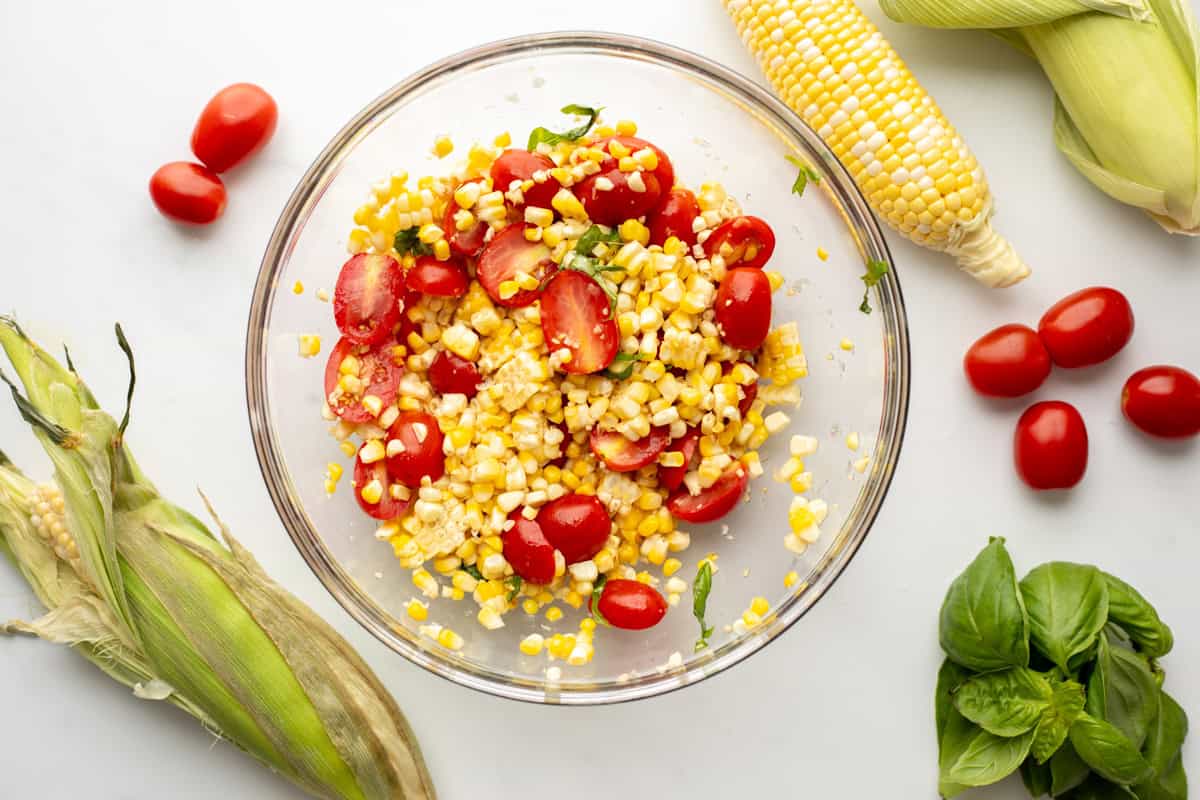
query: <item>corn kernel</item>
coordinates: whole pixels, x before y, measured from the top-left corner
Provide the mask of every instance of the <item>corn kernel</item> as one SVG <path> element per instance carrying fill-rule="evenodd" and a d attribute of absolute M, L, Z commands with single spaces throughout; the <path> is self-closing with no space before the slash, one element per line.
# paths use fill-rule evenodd
<path fill-rule="evenodd" d="M 563 618 L 563 612 L 558 606 L 552 606 L 545 611 L 545 618 L 551 622 L 556 622 Z"/>
<path fill-rule="evenodd" d="M 769 604 L 767 600 L 761 596 L 757 596 L 751 600 L 750 610 L 761 617 L 767 614 L 769 609 Z"/>
<path fill-rule="evenodd" d="M 679 559 L 673 558 L 668 558 L 663 562 L 662 569 L 664 576 L 669 577 L 677 572 L 682 567 L 682 563 Z"/>
<path fill-rule="evenodd" d="M 494 138 L 493 143 L 496 147 L 505 148 L 509 147 L 513 141 L 510 133 L 506 131 L 500 134 Z"/>
<path fill-rule="evenodd" d="M 798 582 L 799 578 L 797 571 L 789 571 L 784 578 L 784 584 L 785 588 L 791 588 Z"/>
<path fill-rule="evenodd" d="M 635 135 L 638 129 L 636 123 L 630 120 L 619 120 L 615 126 L 615 131 L 617 135 L 626 136 L 631 136 Z M 665 189 L 671 187 L 663 187 Z"/>
<path fill-rule="evenodd" d="M 822 261 L 827 261 L 829 257 L 828 251 L 823 247 L 818 247 L 816 253 L 818 258 Z"/>
<path fill-rule="evenodd" d="M 485 629 L 494 630 L 504 627 L 504 622 L 501 615 L 493 608 L 489 605 L 480 608 L 480 610 L 477 615 L 477 620 Z"/>
<path fill-rule="evenodd" d="M 436 639 L 439 644 L 451 650 L 460 650 L 465 645 L 465 641 L 459 634 L 448 628 L 442 628 L 437 635 Z"/>
<path fill-rule="evenodd" d="M 321 349 L 321 340 L 319 335 L 315 334 L 302 334 L 298 337 L 299 351 L 300 356 L 307 358 L 313 357 L 319 354 Z"/>
<path fill-rule="evenodd" d="M 544 645 L 544 639 L 542 635 L 534 633 L 522 639 L 518 647 L 522 653 L 529 656 L 534 656 L 538 655 L 542 652 Z"/>
<path fill-rule="evenodd" d="M 444 135 L 436 138 L 433 146 L 432 151 L 438 158 L 442 158 L 450 154 L 453 150 L 453 144 L 450 138 Z"/>
<path fill-rule="evenodd" d="M 414 598 L 406 604 L 406 611 L 409 617 L 416 621 L 423 621 L 427 619 L 428 615 L 428 605 Z"/>
<path fill-rule="evenodd" d="M 769 270 L 764 270 L 765 274 L 768 279 L 769 285 L 772 292 L 776 291 L 784 285 L 785 280 L 783 275 L 777 271 Z"/>

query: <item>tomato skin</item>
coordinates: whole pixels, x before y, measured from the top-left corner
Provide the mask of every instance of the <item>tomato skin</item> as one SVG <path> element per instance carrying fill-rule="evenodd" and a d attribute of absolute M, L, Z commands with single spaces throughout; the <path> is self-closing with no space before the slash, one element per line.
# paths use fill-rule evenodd
<path fill-rule="evenodd" d="M 689 427 L 684 436 L 671 442 L 666 449 L 669 452 L 681 452 L 684 458 L 684 463 L 678 467 L 659 466 L 658 475 L 660 484 L 669 491 L 673 491 L 681 486 L 697 448 L 701 433 L 699 427 Z"/>
<path fill-rule="evenodd" d="M 1128 300 L 1117 290 L 1106 287 L 1090 287 L 1063 298 L 1044 314 L 1039 324 L 1038 332 L 1054 363 L 1060 367 L 1071 368 L 1085 367 L 1106 361 L 1122 349 L 1132 337 L 1134 326 L 1134 317 Z"/>
<path fill-rule="evenodd" d="M 486 234 L 489 227 L 488 223 L 477 220 L 472 227 L 464 231 L 458 231 L 454 219 L 454 215 L 460 208 L 454 200 L 452 191 L 451 197 L 443 217 L 442 228 L 448 238 L 448 242 L 452 252 L 457 255 L 468 258 L 475 258 L 484 247 Z M 460 186 L 470 183 L 483 183 L 482 179 L 476 179 L 472 181 L 464 181 Z"/>
<path fill-rule="evenodd" d="M 533 172 L 542 171 L 547 172 L 555 167 L 554 162 L 547 156 L 521 149 L 508 149 L 503 151 L 493 164 L 490 171 L 494 189 L 506 194 L 514 180 L 533 180 Z M 544 183 L 536 183 L 524 194 L 524 203 L 516 208 L 531 206 L 552 209 L 551 200 L 562 186 L 557 180 L 548 176 Z"/>
<path fill-rule="evenodd" d="M 758 385 L 756 381 L 746 384 L 740 384 L 743 394 L 738 404 L 739 412 L 744 418 L 758 394 Z M 727 375 L 732 371 L 735 365 L 733 362 L 724 362 L 722 365 L 722 374 Z M 747 364 L 753 368 L 754 364 Z"/>
<path fill-rule="evenodd" d="M 620 579 L 613 579 L 606 582 L 602 589 L 598 604 L 598 611 L 612 627 L 629 630 L 642 630 L 652 627 L 662 620 L 667 611 L 667 602 L 653 587 L 636 580 Z M 589 600 L 589 609 L 593 602 Z"/>
<path fill-rule="evenodd" d="M 653 172 L 640 172 L 644 185 L 644 191 L 635 191 L 628 183 L 629 173 L 621 172 L 616 166 L 588 177 L 573 187 L 576 195 L 583 205 L 590 219 L 595 223 L 616 226 L 628 219 L 635 219 L 649 214 L 657 205 L 661 196 L 661 184 Z M 596 183 L 599 178 L 605 178 L 613 183 L 613 188 L 603 191 L 597 188 Z"/>
<path fill-rule="evenodd" d="M 393 343 L 385 342 L 371 346 L 358 345 L 349 338 L 342 337 L 331 351 L 327 362 L 324 379 L 325 399 L 333 413 L 350 423 L 363 423 L 372 420 L 373 416 L 362 404 L 361 399 L 367 395 L 379 397 L 384 407 L 391 405 L 396 399 L 399 383 L 404 371 L 402 365 L 397 362 L 392 350 Z M 365 390 L 352 396 L 343 393 L 336 403 L 329 403 L 330 397 L 338 387 L 341 362 L 349 355 L 354 355 L 361 365 L 357 376 L 365 386 Z"/>
<path fill-rule="evenodd" d="M 454 261 L 439 261 L 434 256 L 419 256 L 405 275 L 406 286 L 411 291 L 433 296 L 446 297 L 460 297 L 466 294 L 469 284 L 469 279 L 464 268 Z"/>
<path fill-rule="evenodd" d="M 353 482 L 354 495 L 356 500 L 365 513 L 376 519 L 383 520 L 395 519 L 404 515 L 412 504 L 411 500 L 396 500 L 390 493 L 391 480 L 385 463 L 381 461 L 367 464 L 356 458 Z M 379 502 L 372 504 L 363 499 L 361 491 L 372 479 L 378 479 L 383 487 L 383 493 Z"/>
<path fill-rule="evenodd" d="M 342 267 L 335 288 L 333 301 L 335 322 L 343 335 L 358 343 L 373 344 L 382 341 L 390 335 L 401 317 L 400 302 L 405 293 L 405 277 L 399 265 L 391 256 L 360 254 L 351 257 Z"/>
<path fill-rule="evenodd" d="M 630 150 L 631 154 L 639 150 L 647 148 L 654 150 L 658 158 L 658 165 L 653 172 L 663 192 L 667 191 L 673 187 L 675 175 L 672 162 L 664 151 L 652 143 L 638 137 L 620 135 L 600 139 L 591 146 L 610 154 L 601 163 L 602 171 L 612 169 L 618 165 L 618 160 L 611 155 L 608 145 L 611 140 L 616 140 Z"/>
<path fill-rule="evenodd" d="M 479 385 L 482 379 L 476 365 L 448 351 L 442 349 L 435 357 L 428 370 L 428 377 L 434 389 L 440 394 L 463 394 L 469 399 L 477 394 Z"/>
<path fill-rule="evenodd" d="M 570 493 L 550 502 L 539 510 L 537 520 L 547 540 L 562 553 L 568 565 L 589 559 L 602 550 L 612 530 L 612 522 L 603 503 L 595 496 Z"/>
<path fill-rule="evenodd" d="M 1052 367 L 1050 355 L 1037 333 L 1027 326 L 1009 323 L 995 329 L 973 343 L 964 357 L 964 371 L 970 383 L 978 394 L 994 397 L 1017 397 L 1025 395 L 1039 388 L 1050 373 Z"/>
<path fill-rule="evenodd" d="M 1179 367 L 1159 365 L 1138 370 L 1125 382 L 1120 405 L 1126 418 L 1145 433 L 1162 438 L 1185 438 L 1200 435 L 1200 378 Z"/>
<path fill-rule="evenodd" d="M 511 297 L 503 299 L 500 295 L 500 283 L 513 279 L 518 270 L 526 272 L 542 282 L 545 277 L 557 269 L 548 247 L 540 242 L 529 242 L 524 237 L 525 223 L 516 223 L 500 231 L 482 248 L 477 265 L 477 278 L 491 299 L 498 305 L 512 308 L 530 305 L 540 296 L 537 289 L 521 290 Z"/>
<path fill-rule="evenodd" d="M 596 372 L 609 366 L 616 356 L 619 346 L 619 331 L 613 318 L 608 296 L 593 279 L 575 270 L 561 270 L 554 275 L 541 294 L 541 323 L 547 347 L 551 352 L 565 347 L 571 354 L 570 360 L 560 366 L 563 371 L 572 374 L 586 374 Z"/>
<path fill-rule="evenodd" d="M 203 109 L 192 134 L 191 147 L 197 158 L 217 173 L 224 172 L 240 163 L 263 147 L 275 132 L 278 116 L 277 105 L 273 98 L 259 86 L 248 83 L 237 83 L 220 90 Z"/>
<path fill-rule="evenodd" d="M 706 253 L 710 258 L 714 255 L 721 254 L 728 269 L 740 268 L 762 269 L 773 253 L 775 246 L 775 236 L 769 224 L 755 216 L 739 216 L 724 222 L 713 231 L 703 245 Z M 730 252 L 723 252 L 723 245 L 728 245 Z M 753 253 L 746 252 L 752 248 Z"/>
<path fill-rule="evenodd" d="M 444 475 L 443 436 L 435 416 L 421 411 L 406 411 L 401 413 L 388 432 L 388 440 L 398 439 L 405 447 L 404 451 L 387 457 L 387 468 L 392 477 L 411 488 L 419 488 L 422 478 L 427 477 L 434 482 Z M 424 426 L 424 437 L 419 436 L 420 426 Z"/>
<path fill-rule="evenodd" d="M 761 269 L 742 267 L 727 272 L 718 289 L 714 307 L 716 320 L 723 341 L 730 346 L 740 350 L 757 350 L 769 332 L 772 307 L 770 281 Z"/>
<path fill-rule="evenodd" d="M 1018 474 L 1025 483 L 1035 490 L 1068 489 L 1079 483 L 1086 470 L 1088 454 L 1088 437 L 1085 424 L 1079 412 L 1072 405 L 1059 401 L 1045 401 L 1030 406 L 1019 419 L 1014 438 L 1014 460 Z"/>
<path fill-rule="evenodd" d="M 601 431 L 597 428 L 593 428 L 589 437 L 589 444 L 592 451 L 605 465 L 610 470 L 616 472 L 631 472 L 653 463 L 666 448 L 670 441 L 669 426 L 660 426 L 651 429 L 650 434 L 636 441 L 632 441 L 619 432 L 613 431 Z"/>
<path fill-rule="evenodd" d="M 684 242 L 689 248 L 695 244 L 697 235 L 692 228 L 694 219 L 701 214 L 695 194 L 690 190 L 680 187 L 675 187 L 666 192 L 646 223 L 650 232 L 649 244 L 663 245 L 669 237 L 674 236 Z"/>
<path fill-rule="evenodd" d="M 200 225 L 211 223 L 221 216 L 226 204 L 226 190 L 219 176 L 204 166 L 188 162 L 171 162 L 159 168 L 150 179 L 149 189 L 153 202 L 162 214 L 176 221 Z"/>
<path fill-rule="evenodd" d="M 555 576 L 555 548 L 547 539 L 537 521 L 526 519 L 518 510 L 514 510 L 507 518 L 515 524 L 502 534 L 503 554 L 515 573 L 527 582 L 543 585 L 551 583 Z"/>
<path fill-rule="evenodd" d="M 669 498 L 667 505 L 672 515 L 689 522 L 702 523 L 714 521 L 723 517 L 731 511 L 741 499 L 749 479 L 747 471 L 741 463 L 735 463 L 711 486 L 702 490 L 698 495 L 692 496 L 685 487 L 678 488 Z"/>

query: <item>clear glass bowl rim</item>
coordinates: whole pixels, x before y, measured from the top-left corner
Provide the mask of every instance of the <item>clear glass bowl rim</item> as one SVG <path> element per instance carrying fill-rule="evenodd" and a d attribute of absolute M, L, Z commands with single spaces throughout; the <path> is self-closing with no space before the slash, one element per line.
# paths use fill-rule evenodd
<path fill-rule="evenodd" d="M 574 705 L 608 704 L 651 697 L 688 686 L 733 666 L 780 636 L 815 605 L 851 561 L 873 525 L 892 480 L 906 429 L 910 390 L 910 355 L 907 320 L 903 297 L 890 252 L 875 217 L 848 172 L 814 131 L 776 97 L 744 76 L 696 53 L 645 38 L 601 32 L 566 31 L 522 36 L 487 43 L 447 57 L 409 76 L 373 101 L 342 128 L 308 168 L 287 201 L 266 248 L 252 296 L 248 322 L 245 367 L 247 404 L 254 446 L 267 489 L 288 534 L 311 570 L 349 615 L 384 644 L 418 666 L 458 684 L 495 696 L 529 702 Z M 411 94 L 420 91 L 430 81 L 539 52 L 557 52 L 617 55 L 692 74 L 752 107 L 801 143 L 819 163 L 827 180 L 822 184 L 845 209 L 849 226 L 856 231 L 864 260 L 876 258 L 889 264 L 889 273 L 877 286 L 876 313 L 883 315 L 885 338 L 885 406 L 874 456 L 873 476 L 861 501 L 842 528 L 843 544 L 828 557 L 816 580 L 784 604 L 762 626 L 681 669 L 592 688 L 513 678 L 450 659 L 435 649 L 419 647 L 394 631 L 386 616 L 342 569 L 312 526 L 290 479 L 273 430 L 267 388 L 266 351 L 272 301 L 297 234 L 345 155 Z"/>

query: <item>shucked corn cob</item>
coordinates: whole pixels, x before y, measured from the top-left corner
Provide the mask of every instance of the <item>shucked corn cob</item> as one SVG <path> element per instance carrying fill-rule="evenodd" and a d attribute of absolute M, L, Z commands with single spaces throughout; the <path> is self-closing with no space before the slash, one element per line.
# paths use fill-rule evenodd
<path fill-rule="evenodd" d="M 1030 272 L 1011 246 L 991 228 L 992 198 L 983 172 L 952 126 L 882 36 L 851 0 L 723 0 L 743 39 L 757 59 L 779 96 L 820 135 L 850 172 L 872 207 L 888 224 L 918 244 L 955 256 L 961 268 L 988 286 L 1005 287 L 1024 279 Z"/>
<path fill-rule="evenodd" d="M 11 320 L 0 320 L 0 341 L 29 397 L 25 400 L 13 385 L 13 396 L 55 465 L 58 486 L 33 484 L 0 453 L 0 552 L 13 561 L 49 612 L 41 620 L 0 625 L 0 632 L 24 632 L 71 646 L 141 698 L 170 701 L 315 796 L 341 800 L 426 800 L 435 796 L 425 766 L 403 715 L 369 668 L 334 630 L 270 579 L 224 528 L 219 540 L 199 520 L 159 496 L 123 444 L 124 427 L 100 409 L 85 383 L 26 338 Z"/>

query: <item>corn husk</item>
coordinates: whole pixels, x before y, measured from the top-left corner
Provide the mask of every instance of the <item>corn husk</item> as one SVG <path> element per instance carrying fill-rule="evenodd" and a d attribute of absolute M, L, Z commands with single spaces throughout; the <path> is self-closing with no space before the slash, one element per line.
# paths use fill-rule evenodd
<path fill-rule="evenodd" d="M 1054 133 L 1056 145 L 1088 180 L 1118 201 L 1142 208 L 1167 231 L 1200 236 L 1200 37 L 1186 0 L 879 0 L 884 11 L 895 20 L 940 28 L 977 28 L 991 30 L 1037 60 L 1056 91 Z"/>
<path fill-rule="evenodd" d="M 216 735 L 223 736 L 316 797 L 425 800 L 436 796 L 414 736 L 394 701 L 360 657 L 333 629 L 268 576 L 218 521 L 219 538 L 192 514 L 162 498 L 138 467 L 123 440 L 129 410 L 120 424 L 103 411 L 78 375 L 35 346 L 11 320 L 0 320 L 0 341 L 28 397 L 13 386 L 13 398 L 54 462 L 56 485 L 36 484 L 0 455 L 0 550 L 14 562 L 48 612 L 37 621 L 9 623 L 2 629 L 67 644 L 143 698 L 164 700 L 190 713 Z"/>

